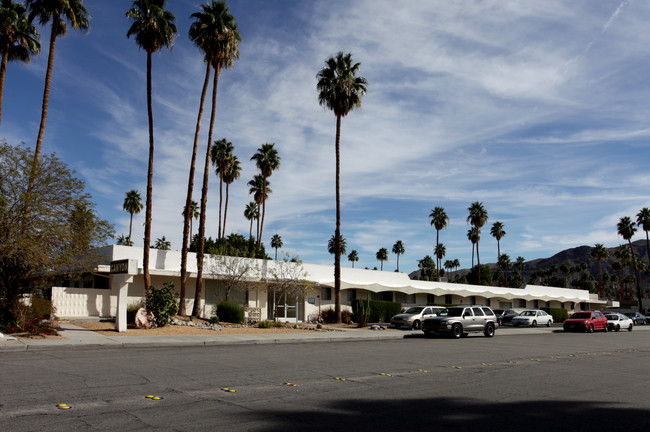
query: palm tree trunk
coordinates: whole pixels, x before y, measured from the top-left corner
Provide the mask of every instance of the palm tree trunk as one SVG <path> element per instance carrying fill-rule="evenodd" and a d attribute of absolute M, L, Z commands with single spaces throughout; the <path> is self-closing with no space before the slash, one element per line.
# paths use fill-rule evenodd
<path fill-rule="evenodd" d="M 341 308 L 341 273 L 340 250 L 341 246 L 340 235 L 340 169 L 340 140 L 341 116 L 337 114 L 335 146 L 336 170 L 336 216 L 335 239 L 335 267 L 334 271 L 335 285 L 335 314 L 337 323 L 341 323 L 342 319 Z"/>
<path fill-rule="evenodd" d="M 213 80 L 212 105 L 210 123 L 208 135 L 208 141 L 205 160 L 203 182 L 201 202 L 201 207 L 199 221 L 199 240 L 197 248 L 197 276 L 194 302 L 191 316 L 200 317 L 200 305 L 202 286 L 203 264 L 205 241 L 205 226 L 208 186 L 212 137 L 215 117 L 218 80 L 220 71 L 215 67 L 215 74 Z"/>
<path fill-rule="evenodd" d="M 52 23 L 49 47 L 48 62 L 46 73 L 44 92 L 43 96 L 41 120 L 37 140 L 32 168 L 28 184 L 25 215 L 28 213 L 31 199 L 31 192 L 33 188 L 36 174 L 38 167 L 44 132 L 47 116 L 48 107 L 54 56 L 56 41 L 56 37 L 58 32 L 59 14 L 55 13 L 52 18 Z"/>
<path fill-rule="evenodd" d="M 250 220 L 249 234 L 249 238 L 252 238 L 252 227 L 254 218 L 252 216 Z"/>
<path fill-rule="evenodd" d="M 267 189 L 266 182 L 266 176 L 264 176 L 263 179 L 263 184 L 262 205 L 262 212 L 259 233 L 257 246 L 258 250 L 261 246 L 261 244 L 263 233 L 263 229 L 265 213 L 266 190 Z"/>
<path fill-rule="evenodd" d="M 10 43 L 8 37 L 5 43 L 3 49 L 2 59 L 0 65 L 0 121 L 1 123 L 2 105 L 3 93 L 5 80 L 6 70 L 8 59 L 8 54 Z"/>
<path fill-rule="evenodd" d="M 209 80 L 211 69 L 211 64 L 207 62 L 206 72 L 200 100 L 200 104 L 195 131 L 189 176 L 184 218 L 182 251 L 181 260 L 181 276 L 179 314 L 186 315 L 186 308 L 185 301 L 186 297 L 187 275 L 187 259 L 189 242 L 191 242 L 192 222 L 193 216 L 191 213 L 195 168 L 200 128 L 206 93 L 209 85 Z"/>
<path fill-rule="evenodd" d="M 640 274 L 636 264 L 636 260 L 631 241 L 631 239 L 628 239 L 630 250 L 632 257 L 632 264 L 631 269 L 633 269 L 636 275 L 636 286 L 637 292 L 638 310 L 641 314 L 643 310 L 643 293 L 641 289 L 640 280 Z"/>
<path fill-rule="evenodd" d="M 149 126 L 149 153 L 147 183 L 147 191 L 145 215 L 145 228 L 144 237 L 143 260 L 144 281 L 145 287 L 145 293 L 148 293 L 151 283 L 149 268 L 149 252 L 151 237 L 152 209 L 152 194 L 153 172 L 154 141 L 153 128 L 153 119 L 151 91 L 151 71 L 152 67 L 151 58 L 151 53 L 147 51 L 147 99 Z"/>
<path fill-rule="evenodd" d="M 219 239 L 221 238 L 222 218 L 221 220 L 222 212 L 223 190 L 223 180 L 222 173 L 220 173 L 219 176 L 220 181 L 219 202 L 219 217 L 218 232 L 217 234 Z"/>
<path fill-rule="evenodd" d="M 436 278 L 439 278 L 439 265 L 438 261 L 437 252 L 436 254 Z M 436 252 L 438 251 L 439 245 L 439 230 L 436 230 L 437 235 L 436 236 Z"/>
<path fill-rule="evenodd" d="M 222 238 L 225 238 L 226 228 L 226 220 L 228 207 L 229 195 L 229 185 L 227 182 L 226 187 L 226 196 L 223 221 L 223 233 Z"/>
<path fill-rule="evenodd" d="M 479 242 L 477 239 L 476 246 L 476 252 L 478 271 L 478 285 L 481 285 L 481 269 L 480 265 L 479 246 Z"/>
<path fill-rule="evenodd" d="M 130 247 L 131 243 L 132 227 L 132 225 L 133 213 L 131 211 L 130 216 L 130 226 L 128 240 L 128 244 Z"/>

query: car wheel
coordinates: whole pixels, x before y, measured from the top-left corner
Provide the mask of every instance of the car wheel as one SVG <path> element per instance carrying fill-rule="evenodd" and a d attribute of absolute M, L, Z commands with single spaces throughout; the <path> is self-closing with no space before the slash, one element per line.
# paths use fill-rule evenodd
<path fill-rule="evenodd" d="M 487 337 L 493 337 L 495 334 L 495 328 L 493 324 L 489 323 L 485 326 L 484 335 Z"/>
<path fill-rule="evenodd" d="M 415 320 L 413 323 L 413 329 L 416 330 L 420 330 L 421 328 L 421 322 L 419 320 Z"/>
<path fill-rule="evenodd" d="M 552 323 L 550 320 L 549 320 L 546 325 L 547 327 L 551 327 Z"/>
<path fill-rule="evenodd" d="M 620 331 L 620 325 L 617 324 L 615 328 L 615 331 L 618 332 Z"/>
<path fill-rule="evenodd" d="M 609 330 L 609 328 L 607 324 L 605 324 L 604 327 L 604 332 L 608 332 Z"/>
<path fill-rule="evenodd" d="M 590 324 L 587 330 L 588 333 L 593 333 L 594 331 L 594 329 L 593 324 Z"/>
<path fill-rule="evenodd" d="M 633 326 L 631 323 L 628 328 L 628 331 L 631 332 L 633 328 Z"/>
<path fill-rule="evenodd" d="M 535 320 L 533 320 L 532 325 L 532 327 L 536 327 L 537 325 L 537 321 Z"/>
<path fill-rule="evenodd" d="M 462 330 L 462 326 L 460 324 L 456 323 L 457 324 L 453 324 L 451 333 L 453 338 L 459 339 L 462 335 L 463 334 Z"/>

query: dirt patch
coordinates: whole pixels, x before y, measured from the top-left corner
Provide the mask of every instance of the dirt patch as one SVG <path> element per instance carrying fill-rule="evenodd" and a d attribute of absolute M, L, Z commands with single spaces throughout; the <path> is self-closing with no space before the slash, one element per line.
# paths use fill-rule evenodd
<path fill-rule="evenodd" d="M 223 326 L 221 331 L 205 329 L 201 329 L 189 326 L 170 325 L 152 329 L 142 329 L 128 328 L 126 333 L 120 333 L 115 330 L 115 324 L 112 322 L 76 322 L 73 324 L 106 336 L 158 336 L 181 335 L 210 335 L 249 334 L 269 334 L 314 332 L 315 330 L 305 327 L 296 329 L 292 328 L 271 328 L 267 329 L 255 327 L 231 327 Z"/>

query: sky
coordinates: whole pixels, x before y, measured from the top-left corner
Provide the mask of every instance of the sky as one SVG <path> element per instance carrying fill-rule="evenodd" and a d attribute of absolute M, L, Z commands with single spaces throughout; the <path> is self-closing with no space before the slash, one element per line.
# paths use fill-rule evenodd
<path fill-rule="evenodd" d="M 238 24 L 242 39 L 239 60 L 219 78 L 214 139 L 228 138 L 242 164 L 241 178 L 231 185 L 227 230 L 248 236 L 249 224 L 242 212 L 251 199 L 246 183 L 258 172 L 251 157 L 263 143 L 274 143 L 282 163 L 269 179 L 272 192 L 267 202 L 263 239 L 271 256 L 270 237 L 280 234 L 284 253 L 314 264 L 333 264 L 326 245 L 335 228 L 335 114 L 318 104 L 316 74 L 336 52 L 351 53 L 369 87 L 360 107 L 342 119 L 341 142 L 342 235 L 347 239 L 347 252 L 357 249 L 360 259 L 354 267 L 381 267 L 375 255 L 382 246 L 390 252 L 383 271 L 395 271 L 397 257 L 389 251 L 401 239 L 407 251 L 399 258 L 401 271 L 412 272 L 424 255 L 433 255 L 437 234 L 428 217 L 434 207 L 443 206 L 451 222 L 439 235 L 448 259 L 459 259 L 462 268 L 472 265 L 472 245 L 467 239 L 467 208 L 475 201 L 481 202 L 490 215 L 479 242 L 481 263 L 497 261 L 497 243 L 489 233 L 492 222 L 501 221 L 507 234 L 501 241 L 501 252 L 528 260 L 549 257 L 565 248 L 602 243 L 609 248 L 624 242 L 615 229 L 620 216 L 631 216 L 650 204 L 650 144 L 650 1 L 570 0 L 527 1 L 231 0 L 226 3 Z M 148 133 L 146 97 L 146 54 L 126 34 L 130 24 L 125 15 L 131 1 L 85 0 L 91 19 L 89 33 L 72 30 L 57 42 L 43 153 L 54 153 L 83 179 L 101 217 L 115 225 L 116 235 L 129 233 L 129 214 L 121 209 L 126 191 L 136 189 L 146 196 Z M 176 250 L 181 248 L 182 224 L 192 146 L 205 68 L 202 56 L 187 35 L 198 0 L 170 0 L 167 7 L 176 17 L 179 32 L 172 49 L 153 54 L 154 174 L 152 240 L 165 236 Z M 34 148 L 39 126 L 50 27 L 41 28 L 43 51 L 28 64 L 9 63 L 5 82 L 0 139 Z M 216 238 L 220 183 L 211 167 L 206 234 Z M 204 164 L 209 116 L 204 113 L 197 166 Z M 142 247 L 144 211 L 133 218 L 133 243 Z M 200 202 L 201 168 L 195 179 L 194 199 Z"/>

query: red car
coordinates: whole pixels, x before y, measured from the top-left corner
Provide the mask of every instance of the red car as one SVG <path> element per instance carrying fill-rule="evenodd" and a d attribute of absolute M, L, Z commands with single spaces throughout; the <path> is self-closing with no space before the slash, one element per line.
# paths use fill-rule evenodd
<path fill-rule="evenodd" d="M 597 330 L 608 331 L 608 326 L 607 319 L 604 314 L 598 311 L 583 311 L 581 312 L 576 312 L 564 321 L 563 327 L 565 331 L 578 331 L 591 333 Z"/>

